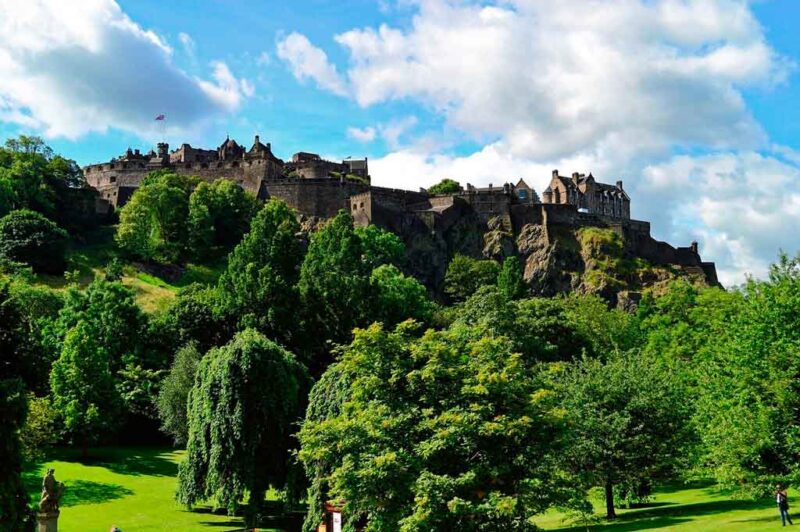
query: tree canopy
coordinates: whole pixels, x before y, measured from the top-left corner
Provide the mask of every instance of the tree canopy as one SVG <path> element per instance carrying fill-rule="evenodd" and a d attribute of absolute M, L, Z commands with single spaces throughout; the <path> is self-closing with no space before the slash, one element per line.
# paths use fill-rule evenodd
<path fill-rule="evenodd" d="M 292 354 L 254 330 L 248 329 L 237 334 L 231 342 L 222 347 L 213 349 L 200 362 L 188 402 L 188 436 L 187 455 L 180 465 L 178 499 L 187 506 L 203 500 L 211 500 L 232 512 L 236 511 L 246 491 L 249 495 L 246 521 L 249 527 L 257 525 L 266 491 L 270 486 L 281 488 L 286 485 L 289 471 L 290 451 L 297 421 L 301 417 L 308 380 L 305 369 Z"/>

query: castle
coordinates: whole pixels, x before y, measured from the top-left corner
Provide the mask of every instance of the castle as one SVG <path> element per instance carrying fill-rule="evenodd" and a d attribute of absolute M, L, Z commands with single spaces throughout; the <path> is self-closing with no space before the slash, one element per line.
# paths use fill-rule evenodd
<path fill-rule="evenodd" d="M 612 229 L 623 237 L 632 253 L 654 264 L 675 265 L 703 275 L 711 285 L 717 283 L 714 264 L 701 261 L 696 243 L 676 248 L 650 237 L 650 223 L 630 219 L 630 199 L 620 180 L 613 185 L 598 182 L 592 175 L 573 173 L 570 177 L 562 176 L 554 169 L 549 185 L 540 196 L 522 178 L 513 183 L 478 188 L 468 184 L 455 193 L 434 195 L 423 189 L 416 191 L 392 189 L 371 185 L 367 159 L 347 159 L 340 162 L 328 161 L 313 153 L 299 152 L 286 162 L 275 156 L 269 143 L 263 144 L 257 135 L 249 150 L 227 137 L 216 150 L 197 149 L 185 144 L 170 153 L 168 143 L 159 143 L 156 150 L 145 154 L 129 149 L 121 156 L 104 163 L 86 166 L 83 170 L 88 184 L 98 191 L 97 209 L 99 213 L 109 213 L 125 204 L 149 172 L 166 169 L 212 181 L 223 178 L 232 180 L 261 199 L 280 198 L 306 219 L 323 219 L 333 217 L 341 208 L 350 211 L 356 223 L 361 225 L 374 224 L 400 234 L 409 244 L 422 235 L 443 241 L 436 244 L 449 254 L 460 252 L 457 246 L 442 236 L 468 221 L 477 232 L 489 228 L 517 236 L 526 225 L 534 224 L 545 228 L 597 226 Z"/>

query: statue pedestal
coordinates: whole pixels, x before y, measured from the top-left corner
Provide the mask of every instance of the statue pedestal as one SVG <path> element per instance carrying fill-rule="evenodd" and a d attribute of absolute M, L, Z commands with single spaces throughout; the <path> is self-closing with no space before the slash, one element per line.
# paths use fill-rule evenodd
<path fill-rule="evenodd" d="M 50 512 L 37 512 L 37 532 L 57 532 L 57 522 L 60 512 L 58 511 L 54 511 Z"/>

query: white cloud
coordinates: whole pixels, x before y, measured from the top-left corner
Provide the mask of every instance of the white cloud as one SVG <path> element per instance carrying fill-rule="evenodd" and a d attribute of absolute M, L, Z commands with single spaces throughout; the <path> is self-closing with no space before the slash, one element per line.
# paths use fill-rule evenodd
<path fill-rule="evenodd" d="M 294 76 L 299 80 L 310 79 L 314 80 L 319 87 L 335 94 L 343 96 L 347 94 L 346 84 L 338 72 L 335 66 L 329 62 L 325 52 L 312 44 L 304 35 L 294 32 L 278 42 L 277 47 L 277 54 L 279 58 L 287 62 L 291 68 Z"/>
<path fill-rule="evenodd" d="M 581 152 L 602 155 L 620 150 L 637 154 L 662 154 L 674 146 L 708 146 L 722 149 L 762 147 L 766 136 L 746 108 L 740 91 L 743 85 L 776 83 L 785 77 L 787 65 L 766 42 L 763 33 L 744 0 L 562 0 L 558 2 L 512 0 L 496 6 L 444 0 L 423 0 L 410 28 L 400 29 L 387 26 L 351 30 L 335 37 L 349 51 L 350 65 L 348 76 L 355 99 L 363 106 L 409 97 L 432 107 L 446 117 L 449 124 L 478 138 L 501 137 L 514 154 L 539 160 L 558 158 Z"/>
<path fill-rule="evenodd" d="M 270 64 L 271 62 L 271 57 L 269 53 L 265 51 L 263 51 L 257 56 L 256 60 L 256 64 L 259 66 L 266 66 Z"/>
<path fill-rule="evenodd" d="M 182 45 L 186 54 L 193 59 L 195 56 L 195 50 L 196 46 L 194 41 L 190 35 L 184 32 L 178 33 L 178 38 Z"/>
<path fill-rule="evenodd" d="M 359 142 L 365 143 L 373 141 L 376 137 L 377 133 L 376 129 L 373 127 L 360 128 L 354 127 L 348 127 L 347 130 L 347 136 Z"/>
<path fill-rule="evenodd" d="M 677 156 L 664 163 L 652 165 L 644 169 L 642 182 L 638 186 L 638 196 L 652 200 L 644 206 L 648 215 L 658 221 L 662 234 L 685 241 L 696 239 L 703 243 L 703 254 L 717 261 L 720 277 L 724 284 L 742 283 L 747 273 L 763 278 L 781 247 L 791 255 L 800 251 L 796 238 L 796 228 L 800 223 L 800 190 L 796 187 L 800 179 L 800 167 L 796 163 L 784 162 L 773 155 L 751 152 L 710 154 L 703 156 Z"/>
<path fill-rule="evenodd" d="M 187 132 L 214 117 L 237 109 L 245 98 L 252 94 L 252 86 L 244 80 L 237 80 L 223 63 L 213 63 L 212 81 L 191 77 L 173 64 L 171 48 L 156 33 L 144 29 L 129 18 L 113 0 L 90 0 L 83 2 L 61 2 L 54 0 L 36 0 L 22 3 L 11 0 L 0 0 L 0 101 L 5 102 L 2 118 L 42 130 L 48 136 L 78 137 L 91 131 L 104 132 L 112 127 L 148 137 L 155 131 L 154 115 L 166 113 L 170 130 L 176 133 Z"/>

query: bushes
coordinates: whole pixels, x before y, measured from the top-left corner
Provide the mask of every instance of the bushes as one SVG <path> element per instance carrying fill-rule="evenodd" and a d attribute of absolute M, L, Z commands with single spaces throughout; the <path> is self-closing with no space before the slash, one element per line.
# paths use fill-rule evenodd
<path fill-rule="evenodd" d="M 30 265 L 35 272 L 59 274 L 64 272 L 65 266 L 65 255 L 67 240 L 67 233 L 53 222 L 37 212 L 25 209 L 20 209 L 12 212 L 0 219 L 0 259 L 11 262 L 24 263 Z"/>

